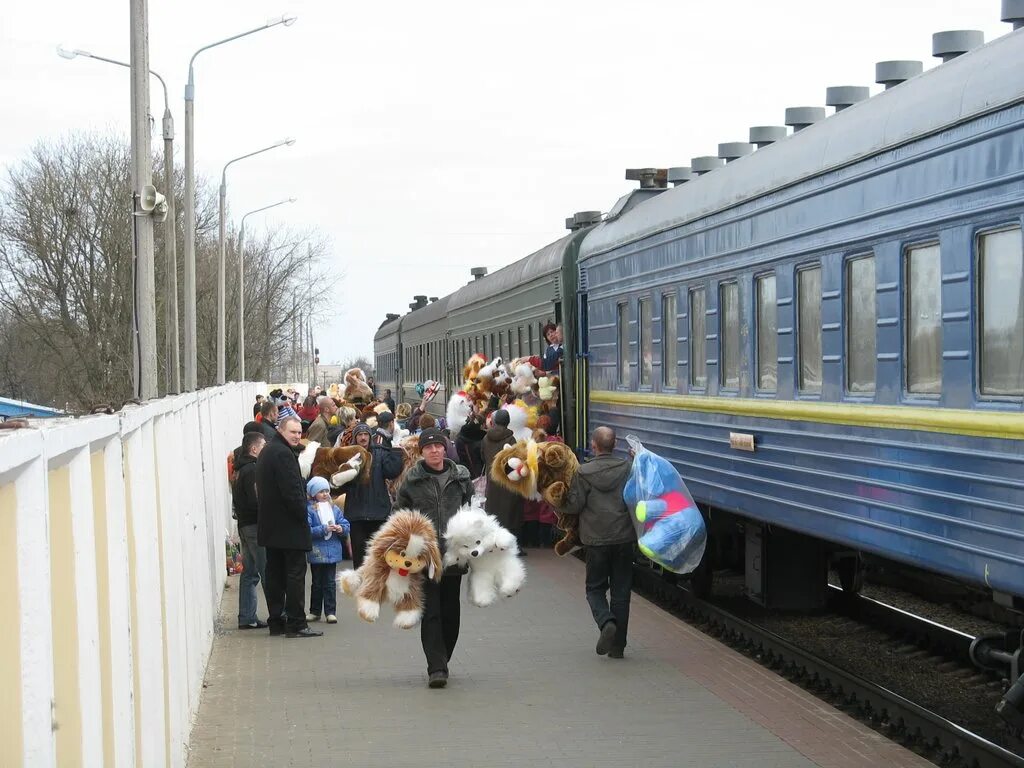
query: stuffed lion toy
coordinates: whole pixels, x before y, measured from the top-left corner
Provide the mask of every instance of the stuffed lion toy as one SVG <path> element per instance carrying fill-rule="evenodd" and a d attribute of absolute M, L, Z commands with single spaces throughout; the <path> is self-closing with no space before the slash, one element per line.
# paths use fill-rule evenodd
<path fill-rule="evenodd" d="M 558 527 L 564 532 L 564 537 L 554 547 L 557 554 L 565 555 L 580 544 L 578 533 L 578 516 L 561 514 L 559 510 L 565 506 L 571 484 L 579 467 L 578 460 L 572 450 L 563 443 L 557 442 L 538 443 L 532 440 L 520 440 L 516 445 L 507 447 L 496 455 L 490 469 L 490 478 L 500 486 L 518 495 L 528 499 L 542 498 L 555 509 Z"/>
<path fill-rule="evenodd" d="M 420 513 L 412 510 L 396 510 L 367 543 L 366 557 L 360 569 L 343 571 L 338 579 L 346 595 L 356 597 L 358 614 L 365 621 L 373 624 L 379 616 L 381 604 L 385 602 L 391 603 L 395 610 L 394 626 L 408 630 L 420 622 L 423 610 L 423 579 L 429 578 L 439 582 L 442 574 L 442 562 L 435 529 L 429 519 Z"/>

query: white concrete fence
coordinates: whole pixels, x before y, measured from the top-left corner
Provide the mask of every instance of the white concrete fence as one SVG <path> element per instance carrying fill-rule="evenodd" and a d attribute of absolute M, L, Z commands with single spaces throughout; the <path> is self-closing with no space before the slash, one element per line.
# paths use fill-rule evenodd
<path fill-rule="evenodd" d="M 34 421 L 32 428 L 0 433 L 0 613 L 7 621 L 0 635 L 0 766 L 36 768 L 184 766 L 191 724 L 197 710 L 225 577 L 225 536 L 233 529 L 225 457 L 240 441 L 242 425 L 251 419 L 254 396 L 264 385 L 240 383 L 157 400 L 110 415 Z"/>

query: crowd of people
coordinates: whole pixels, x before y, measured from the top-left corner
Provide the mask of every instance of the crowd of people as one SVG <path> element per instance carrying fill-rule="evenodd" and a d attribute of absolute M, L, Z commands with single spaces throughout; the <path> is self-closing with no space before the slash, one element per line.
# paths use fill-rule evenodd
<path fill-rule="evenodd" d="M 316 386 L 301 400 L 298 392 L 277 390 L 256 398 L 253 420 L 244 426 L 241 443 L 228 460 L 243 568 L 239 583 L 238 629 L 261 629 L 290 638 L 313 638 L 324 633 L 309 626 L 314 622 L 337 623 L 337 568 L 350 558 L 355 569 L 362 565 L 367 543 L 395 509 L 415 509 L 428 517 L 440 533 L 451 517 L 475 495 L 484 497 L 485 510 L 516 536 L 522 557 L 528 548 L 551 544 L 556 512 L 542 500 L 527 500 L 491 482 L 488 470 L 498 452 L 515 441 L 508 411 L 492 398 L 475 402 L 466 422 L 453 434 L 445 420 L 428 413 L 429 391 L 417 406 L 395 402 L 389 389 L 378 397 L 371 377 L 366 380 L 371 397 L 365 402 L 340 402 Z M 587 550 L 586 593 L 599 629 L 597 652 L 621 659 L 626 640 L 634 533 L 629 513 L 621 499 L 629 461 L 610 456 L 615 445 L 614 431 L 600 427 L 590 443 L 595 458 L 580 470 L 562 514 L 579 515 L 581 538 Z M 430 688 L 444 688 L 459 632 L 462 569 L 455 565 L 444 570 L 439 583 L 426 580 L 421 637 Z M 321 446 L 360 446 L 371 454 L 370 477 L 354 479 L 334 490 L 322 476 L 304 480 L 297 458 L 311 441 Z M 561 330 L 552 324 L 546 334 L 550 345 L 543 359 L 544 370 L 557 370 L 561 353 Z M 558 426 L 549 422 L 529 436 L 536 441 L 560 440 Z M 257 588 L 262 584 L 269 615 L 265 622 L 257 616 Z M 311 577 L 308 611 L 305 598 L 307 567 Z"/>

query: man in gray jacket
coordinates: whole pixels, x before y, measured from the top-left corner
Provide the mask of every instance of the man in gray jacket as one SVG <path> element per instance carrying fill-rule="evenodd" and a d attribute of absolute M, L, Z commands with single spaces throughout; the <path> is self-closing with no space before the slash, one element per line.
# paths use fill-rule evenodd
<path fill-rule="evenodd" d="M 633 558 L 636 534 L 631 514 L 623 499 L 623 492 L 631 467 L 630 459 L 613 456 L 617 436 L 611 428 L 602 426 L 593 431 L 591 442 L 593 458 L 581 465 L 571 487 L 563 514 L 579 515 L 579 535 L 586 548 L 586 596 L 600 633 L 596 648 L 597 654 L 622 659 L 626 642 L 631 591 Z"/>

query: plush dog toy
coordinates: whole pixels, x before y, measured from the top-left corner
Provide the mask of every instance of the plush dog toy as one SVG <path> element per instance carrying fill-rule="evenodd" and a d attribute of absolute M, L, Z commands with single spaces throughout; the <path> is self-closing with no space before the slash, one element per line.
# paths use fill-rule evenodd
<path fill-rule="evenodd" d="M 370 453 L 360 446 L 353 445 L 334 448 L 325 447 L 321 449 L 316 442 L 310 442 L 299 458 L 300 466 L 304 472 L 304 478 L 318 476 L 327 479 L 333 487 L 340 487 L 361 475 L 361 482 L 365 484 L 371 480 L 372 459 Z M 308 471 L 304 466 L 311 448 L 313 448 Z"/>
<path fill-rule="evenodd" d="M 461 390 L 452 395 L 447 405 L 446 412 L 446 421 L 453 437 L 458 435 L 463 426 L 465 426 L 473 412 L 473 403 L 471 397 L 466 391 Z"/>
<path fill-rule="evenodd" d="M 363 620 L 373 624 L 379 616 L 381 603 L 390 602 L 395 610 L 394 626 L 406 629 L 414 627 L 422 618 L 423 604 L 423 581 L 425 577 L 440 581 L 442 570 L 441 557 L 433 524 L 423 514 L 410 510 L 396 510 L 367 543 L 366 557 L 360 569 L 343 571 L 338 579 L 345 594 L 356 597 L 358 613 Z"/>
<path fill-rule="evenodd" d="M 345 400 L 349 402 L 360 401 L 367 402 L 373 399 L 373 393 L 368 385 L 366 376 L 363 370 L 359 368 L 351 368 L 344 373 L 345 388 L 343 396 Z"/>
<path fill-rule="evenodd" d="M 494 482 L 512 492 L 529 499 L 542 498 L 555 508 L 558 526 L 566 535 L 554 545 L 556 553 L 563 556 L 580 544 L 578 533 L 578 516 L 561 514 L 558 510 L 565 506 L 572 481 L 579 467 L 578 461 L 572 450 L 562 442 L 537 443 L 531 439 L 503 449 L 495 457 L 490 469 L 490 477 Z"/>
<path fill-rule="evenodd" d="M 461 508 L 449 521 L 444 536 L 446 547 L 444 558 L 445 566 L 457 565 L 469 568 L 468 591 L 470 601 L 477 606 L 487 606 L 493 603 L 499 595 L 508 597 L 519 591 L 526 579 L 525 569 L 518 555 L 518 546 L 514 535 L 500 525 L 497 519 L 475 506 L 469 505 Z"/>

